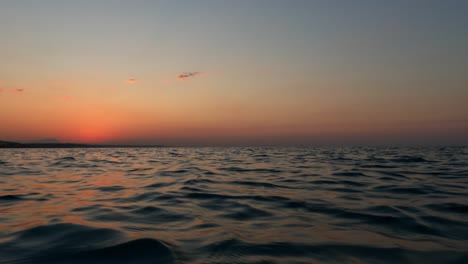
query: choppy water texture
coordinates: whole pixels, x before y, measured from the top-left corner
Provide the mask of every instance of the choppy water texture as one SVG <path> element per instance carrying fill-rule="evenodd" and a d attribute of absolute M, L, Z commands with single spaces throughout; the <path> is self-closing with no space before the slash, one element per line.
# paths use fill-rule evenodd
<path fill-rule="evenodd" d="M 95 149 L 0 149 L 0 263 L 468 263 L 468 148 L 173 148 Z"/>

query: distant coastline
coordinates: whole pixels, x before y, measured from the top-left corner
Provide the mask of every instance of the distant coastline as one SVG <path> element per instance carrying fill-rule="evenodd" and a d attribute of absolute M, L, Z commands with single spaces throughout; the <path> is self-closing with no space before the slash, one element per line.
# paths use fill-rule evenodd
<path fill-rule="evenodd" d="M 91 144 L 69 143 L 23 143 L 4 141 L 0 141 L 0 148 L 119 148 L 134 147 L 143 148 L 162 147 L 166 147 L 162 145 L 113 145 L 95 144 Z"/>

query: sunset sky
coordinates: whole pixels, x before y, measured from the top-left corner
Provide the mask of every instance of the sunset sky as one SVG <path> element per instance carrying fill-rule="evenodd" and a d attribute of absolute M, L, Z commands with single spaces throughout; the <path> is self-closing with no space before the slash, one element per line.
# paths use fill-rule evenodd
<path fill-rule="evenodd" d="M 0 1 L 0 140 L 27 142 L 50 138 L 65 142 L 185 145 L 345 145 L 468 144 L 468 1 L 395 0 L 317 1 L 308 0 L 116 1 L 84 1 L 19 0 L 15 1 Z"/>

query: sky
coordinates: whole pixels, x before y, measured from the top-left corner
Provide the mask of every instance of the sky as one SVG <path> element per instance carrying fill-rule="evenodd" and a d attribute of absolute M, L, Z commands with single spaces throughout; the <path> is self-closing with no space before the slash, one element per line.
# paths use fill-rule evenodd
<path fill-rule="evenodd" d="M 6 0 L 0 2 L 0 140 L 26 142 L 52 138 L 63 142 L 137 144 L 158 144 L 180 146 L 257 145 L 468 145 L 468 0 L 391 0 L 292 0 L 220 0 L 128 1 Z"/>

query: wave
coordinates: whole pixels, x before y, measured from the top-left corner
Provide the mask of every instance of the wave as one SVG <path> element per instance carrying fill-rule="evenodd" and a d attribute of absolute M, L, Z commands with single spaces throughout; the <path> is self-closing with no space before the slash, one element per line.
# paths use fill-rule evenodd
<path fill-rule="evenodd" d="M 468 263 L 468 195 L 468 148 L 299 148 L 138 148 L 116 149 L 55 149 L 5 150 L 0 152 L 0 264 L 59 263 L 317 263 Z"/>
<path fill-rule="evenodd" d="M 368 245 L 328 244 L 310 244 L 290 243 L 284 242 L 260 244 L 254 243 L 249 243 L 236 239 L 230 239 L 207 246 L 205 250 L 213 253 L 211 258 L 216 261 L 218 260 L 223 263 L 246 263 L 242 259 L 251 256 L 272 256 L 278 259 L 285 259 L 287 261 L 290 257 L 294 259 L 304 257 L 309 257 L 308 259 L 314 262 L 330 262 L 353 263 L 357 260 L 363 263 L 381 263 L 384 258 L 385 262 L 394 263 L 408 263 L 409 258 L 416 263 L 464 263 L 468 258 L 468 254 L 464 252 L 454 251 L 427 251 L 407 250 L 396 247 L 379 247 Z"/>
<path fill-rule="evenodd" d="M 1 260 L 9 262 L 28 263 L 153 263 L 156 261 L 159 263 L 175 263 L 175 257 L 174 253 L 168 245 L 161 241 L 154 239 L 144 238 L 121 242 L 127 239 L 121 232 L 107 228 L 97 228 L 69 223 L 59 223 L 55 224 L 42 225 L 19 232 L 12 235 L 9 241 L 0 245 L 0 249 L 2 252 Z"/>

